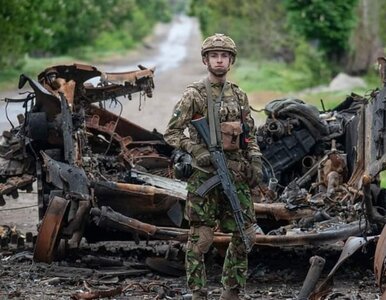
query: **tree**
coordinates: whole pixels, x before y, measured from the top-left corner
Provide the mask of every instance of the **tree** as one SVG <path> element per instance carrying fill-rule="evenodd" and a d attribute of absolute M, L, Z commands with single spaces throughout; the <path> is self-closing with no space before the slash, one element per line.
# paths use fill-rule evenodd
<path fill-rule="evenodd" d="M 31 20 L 31 16 L 27 11 L 28 0 L 18 0 L 16 1 L 2 1 L 0 8 L 0 41 L 1 39 L 0 48 L 0 68 L 3 69 L 12 66 L 20 65 L 23 54 L 26 49 L 24 38 L 25 33 L 29 30 L 29 25 Z"/>
<path fill-rule="evenodd" d="M 346 70 L 349 74 L 361 75 L 367 72 L 376 61 L 376 58 L 383 55 L 383 50 L 381 46 L 380 31 L 379 32 L 380 24 L 380 5 L 379 0 L 359 0 L 359 4 L 356 11 L 358 20 L 356 28 L 354 30 L 350 40 L 351 48 L 347 65 Z"/>
<path fill-rule="evenodd" d="M 191 14 L 197 16 L 199 19 L 202 32 L 206 36 L 216 33 L 224 33 L 230 35 L 235 41 L 243 57 L 258 58 L 282 58 L 286 56 L 285 53 L 291 43 L 291 37 L 287 33 L 285 21 L 285 12 L 284 7 L 280 1 L 260 0 L 226 1 L 228 0 L 193 0 L 191 3 Z"/>
<path fill-rule="evenodd" d="M 346 57 L 346 53 L 350 50 L 349 41 L 352 31 L 356 24 L 356 17 L 355 13 L 358 0 L 285 0 L 285 5 L 288 12 L 288 21 L 291 28 L 301 36 L 305 37 L 308 41 L 312 42 L 324 52 L 329 61 L 337 63 L 342 63 Z"/>

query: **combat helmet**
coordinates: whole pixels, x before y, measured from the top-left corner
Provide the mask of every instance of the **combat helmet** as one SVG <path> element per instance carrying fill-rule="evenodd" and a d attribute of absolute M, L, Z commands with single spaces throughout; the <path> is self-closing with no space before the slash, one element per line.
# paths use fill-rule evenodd
<path fill-rule="evenodd" d="M 204 56 L 207 52 L 212 51 L 227 51 L 231 53 L 234 57 L 234 60 L 237 54 L 237 50 L 235 42 L 228 36 L 222 34 L 217 33 L 213 35 L 206 38 L 203 42 L 201 49 L 201 55 Z"/>

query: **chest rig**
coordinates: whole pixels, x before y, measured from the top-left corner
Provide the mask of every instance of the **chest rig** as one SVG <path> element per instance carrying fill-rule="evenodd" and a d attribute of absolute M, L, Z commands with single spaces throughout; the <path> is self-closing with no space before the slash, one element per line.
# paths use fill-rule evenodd
<path fill-rule="evenodd" d="M 248 127 L 244 118 L 245 111 L 241 104 L 242 93 L 237 91 L 237 87 L 230 83 L 225 82 L 223 86 L 218 89 L 219 95 L 213 99 L 213 89 L 208 79 L 207 78 L 192 85 L 200 94 L 204 102 L 199 103 L 198 107 L 194 107 L 194 114 L 198 117 L 207 115 L 210 130 L 211 144 L 220 146 L 225 151 L 234 151 L 246 148 L 245 138 L 248 137 L 249 132 L 246 130 Z"/>
<path fill-rule="evenodd" d="M 210 133 L 210 138 L 211 146 L 219 146 L 225 151 L 232 151 L 240 149 L 240 135 L 242 132 L 242 125 L 240 120 L 232 121 L 228 121 L 220 122 L 220 115 L 219 117 L 220 110 L 223 104 L 223 95 L 225 90 L 228 83 L 226 82 L 224 83 L 219 96 L 213 102 L 212 95 L 211 85 L 207 77 L 205 81 L 205 86 L 207 94 L 208 112 L 208 117 Z"/>

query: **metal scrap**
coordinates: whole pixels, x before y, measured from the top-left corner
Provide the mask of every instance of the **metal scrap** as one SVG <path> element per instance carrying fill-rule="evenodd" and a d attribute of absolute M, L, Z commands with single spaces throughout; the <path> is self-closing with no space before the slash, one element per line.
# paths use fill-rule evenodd
<path fill-rule="evenodd" d="M 309 296 L 314 289 L 318 281 L 325 264 L 325 259 L 321 257 L 317 256 L 314 256 L 310 258 L 310 267 L 301 289 L 298 295 L 297 299 L 300 300 L 306 300 L 310 297 Z"/>
<path fill-rule="evenodd" d="M 386 280 L 386 226 L 384 226 L 381 234 L 377 243 L 374 260 L 374 272 L 376 280 L 377 283 L 382 293 L 386 293 L 386 286 L 385 288 Z"/>

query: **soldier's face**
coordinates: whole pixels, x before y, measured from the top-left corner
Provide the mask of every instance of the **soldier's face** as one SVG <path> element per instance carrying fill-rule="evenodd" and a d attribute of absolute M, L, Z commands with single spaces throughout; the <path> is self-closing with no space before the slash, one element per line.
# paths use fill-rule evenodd
<path fill-rule="evenodd" d="M 220 77 L 226 75 L 230 68 L 230 66 L 232 62 L 232 56 L 229 52 L 223 51 L 209 51 L 204 61 L 204 62 L 207 66 L 208 70 L 213 74 Z"/>

